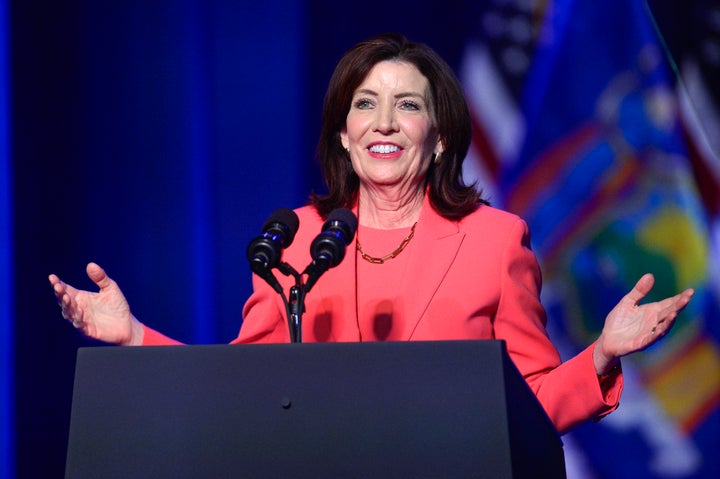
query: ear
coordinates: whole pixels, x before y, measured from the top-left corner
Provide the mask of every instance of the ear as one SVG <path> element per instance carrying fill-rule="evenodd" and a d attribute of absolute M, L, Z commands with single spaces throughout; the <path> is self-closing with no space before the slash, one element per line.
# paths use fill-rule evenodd
<path fill-rule="evenodd" d="M 436 145 L 434 149 L 434 154 L 436 154 L 436 155 L 444 152 L 445 150 L 444 144 L 440 138 L 437 139 Z"/>
<path fill-rule="evenodd" d="M 348 149 L 349 147 L 349 142 L 347 132 L 347 128 L 343 127 L 340 132 L 340 137 L 343 148 Z"/>

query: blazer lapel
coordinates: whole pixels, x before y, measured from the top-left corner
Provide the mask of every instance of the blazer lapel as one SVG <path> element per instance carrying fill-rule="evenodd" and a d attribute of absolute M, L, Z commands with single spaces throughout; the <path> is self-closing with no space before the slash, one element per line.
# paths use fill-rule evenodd
<path fill-rule="evenodd" d="M 448 220 L 437 214 L 430 204 L 426 194 L 421 214 L 411 245 L 407 252 L 410 255 L 406 272 L 398 286 L 397 297 L 403 299 L 403 307 L 406 320 L 406 326 L 399 340 L 410 340 L 429 304 L 453 263 L 465 235 L 459 231 L 457 222 Z M 319 313 L 334 318 L 327 337 L 317 337 L 322 341 L 355 341 L 359 340 L 356 318 L 356 294 L 348 294 L 355 291 L 355 263 L 357 259 L 356 238 L 348 247 L 344 260 L 335 268 L 330 269 L 322 280 L 317 283 L 310 295 L 324 297 L 342 298 L 342 303 L 336 311 L 326 311 L 322 305 L 318 305 Z M 353 211 L 357 215 L 357 206 Z"/>
<path fill-rule="evenodd" d="M 430 204 L 426 194 L 420 219 L 416 227 L 415 242 L 414 247 L 409 251 L 411 255 L 406 274 L 399 285 L 398 296 L 408 303 L 405 306 L 407 325 L 403 340 L 410 340 L 423 315 L 451 266 L 456 256 L 465 235 L 459 231 L 457 222 L 448 220 L 437 214 Z"/>

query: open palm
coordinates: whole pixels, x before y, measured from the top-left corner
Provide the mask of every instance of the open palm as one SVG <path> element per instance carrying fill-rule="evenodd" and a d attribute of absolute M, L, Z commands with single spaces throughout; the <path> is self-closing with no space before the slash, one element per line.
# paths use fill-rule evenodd
<path fill-rule="evenodd" d="M 670 329 L 680 311 L 688 304 L 694 293 L 693 289 L 688 289 L 674 296 L 655 302 L 644 304 L 638 304 L 650 291 L 654 284 L 654 277 L 650 274 L 646 274 L 638 281 L 634 287 L 611 311 L 607 317 L 601 334 L 596 346 L 601 361 L 606 360 L 611 362 L 622 356 L 645 349 L 663 337 Z M 596 368 L 603 369 L 602 365 L 598 365 L 596 360 Z"/>
<path fill-rule="evenodd" d="M 49 279 L 61 309 L 63 317 L 69 321 L 84 334 L 91 338 L 110 343 L 124 345 L 133 344 L 136 320 L 131 313 L 129 305 L 116 282 L 111 279 L 100 266 L 91 262 L 87 267 L 87 273 L 90 278 L 99 288 L 99 292 L 92 292 L 78 289 L 61 281 L 55 274 L 50 275 Z"/>

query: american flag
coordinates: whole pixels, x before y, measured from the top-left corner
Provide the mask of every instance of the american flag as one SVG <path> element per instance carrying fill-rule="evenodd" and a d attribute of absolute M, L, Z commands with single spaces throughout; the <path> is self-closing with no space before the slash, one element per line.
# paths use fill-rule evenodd
<path fill-rule="evenodd" d="M 720 332 L 720 255 L 720 164 L 718 160 L 719 124 L 720 7 L 711 1 L 571 0 L 490 0 L 468 9 L 476 20 L 476 35 L 469 39 L 459 73 L 468 98 L 474 125 L 473 146 L 465 168 L 466 179 L 477 180 L 492 203 L 522 215 L 531 225 L 534 246 L 547 280 L 543 300 L 548 309 L 551 335 L 566 359 L 595 337 L 613 298 L 625 293 L 641 269 L 652 268 L 656 274 L 658 295 L 667 295 L 689 285 L 699 292 L 672 332 L 659 346 L 627 359 L 626 386 L 620 409 L 598 424 L 590 424 L 564 437 L 569 478 L 691 478 L 720 477 Z"/>

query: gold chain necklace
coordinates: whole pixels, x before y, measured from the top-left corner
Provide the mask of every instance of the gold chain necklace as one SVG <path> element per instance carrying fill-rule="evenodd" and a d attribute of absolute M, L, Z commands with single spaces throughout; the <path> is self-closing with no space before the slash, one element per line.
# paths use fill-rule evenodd
<path fill-rule="evenodd" d="M 358 252 L 360 252 L 362 259 L 363 259 L 373 264 L 382 264 L 391 259 L 399 255 L 404 249 L 414 236 L 415 229 L 417 222 L 412 226 L 408 235 L 402 241 L 399 246 L 395 250 L 388 254 L 382 257 L 374 257 L 367 254 L 363 251 L 358 237 L 356 243 L 356 248 Z"/>

